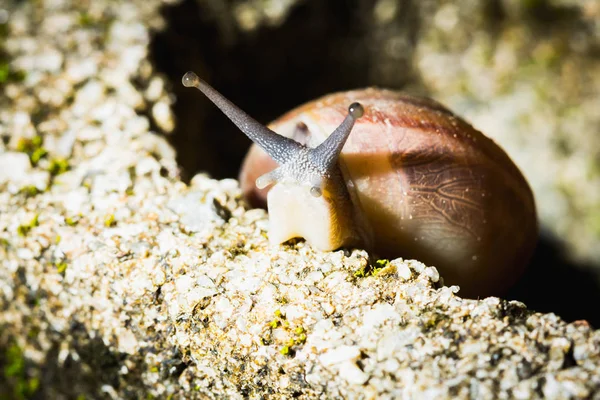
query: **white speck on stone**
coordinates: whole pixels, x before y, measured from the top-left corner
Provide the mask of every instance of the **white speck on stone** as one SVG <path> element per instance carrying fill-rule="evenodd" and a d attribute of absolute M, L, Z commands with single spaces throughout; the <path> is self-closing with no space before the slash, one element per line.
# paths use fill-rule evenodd
<path fill-rule="evenodd" d="M 175 287 L 178 293 L 184 293 L 190 291 L 194 285 L 194 282 L 192 277 L 188 275 L 180 275 L 175 281 Z"/>
<path fill-rule="evenodd" d="M 72 150 L 77 136 L 76 132 L 73 130 L 66 130 L 57 140 L 53 150 L 56 155 L 60 157 L 67 158 L 72 154 Z"/>
<path fill-rule="evenodd" d="M 320 305 L 322 306 L 324 313 L 325 311 L 326 315 L 332 315 L 335 311 L 335 306 L 329 302 L 325 302 Z"/>
<path fill-rule="evenodd" d="M 439 273 L 435 267 L 427 267 L 424 272 L 425 275 L 429 277 L 432 282 L 438 282 L 440 277 Z"/>
<path fill-rule="evenodd" d="M 118 337 L 118 341 L 119 349 L 124 352 L 130 354 L 134 354 L 138 352 L 139 346 L 138 342 L 134 334 L 130 330 L 126 329 L 122 329 L 119 333 Z"/>
<path fill-rule="evenodd" d="M 410 268 L 400 259 L 398 259 L 390 262 L 391 265 L 395 266 L 396 270 L 396 273 L 400 279 L 404 281 L 408 281 L 412 276 L 412 272 Z"/>
<path fill-rule="evenodd" d="M 153 270 L 152 277 L 152 281 L 155 286 L 161 286 L 165 284 L 166 282 L 166 276 L 165 271 L 161 268 L 157 267 Z M 154 265 L 154 260 L 148 260 L 153 263 Z"/>
<path fill-rule="evenodd" d="M 97 75 L 98 69 L 98 64 L 96 60 L 89 58 L 79 60 L 68 60 L 67 65 L 66 74 L 68 79 L 69 79 L 74 83 L 78 83 L 93 77 Z"/>
<path fill-rule="evenodd" d="M 152 108 L 152 116 L 158 126 L 164 131 L 168 133 L 173 131 L 175 125 L 170 105 L 165 101 L 158 101 Z"/>
<path fill-rule="evenodd" d="M 112 175 L 104 174 L 99 174 L 95 177 L 93 186 L 92 187 L 92 196 L 101 196 L 113 192 L 121 193 L 125 193 L 132 183 L 130 175 L 128 171 L 123 171 L 119 174 L 110 174 Z"/>
<path fill-rule="evenodd" d="M 147 132 L 150 127 L 147 117 L 137 116 L 126 120 L 124 130 L 134 136 L 139 136 Z"/>
<path fill-rule="evenodd" d="M 145 95 L 146 99 L 152 102 L 158 101 L 163 92 L 164 88 L 164 82 L 161 78 L 157 77 L 153 77 L 150 82 L 146 90 Z"/>
<path fill-rule="evenodd" d="M 26 153 L 11 152 L 0 154 L 0 185 L 2 185 L 12 181 L 17 182 L 25 180 L 31 168 L 31 164 L 29 158 Z"/>
<path fill-rule="evenodd" d="M 58 353 L 57 360 L 57 361 L 59 365 L 65 364 L 64 363 L 69 356 L 70 352 L 68 346 L 67 347 L 66 344 L 60 346 L 60 349 Z"/>
<path fill-rule="evenodd" d="M 76 92 L 75 101 L 73 106 L 73 110 L 76 114 L 79 110 L 80 115 L 88 111 L 90 107 L 99 103 L 103 99 L 103 95 L 106 89 L 104 85 L 100 82 L 96 80 L 91 80 L 83 86 L 80 90 Z"/>
<path fill-rule="evenodd" d="M 127 105 L 133 108 L 137 109 L 142 107 L 144 103 L 144 100 L 142 96 L 133 86 L 130 82 L 126 81 L 127 82 L 121 82 L 117 87 L 118 94 L 122 101 Z"/>
<path fill-rule="evenodd" d="M 157 242 L 159 246 L 159 250 L 160 254 L 166 254 L 172 249 L 177 248 L 178 243 L 175 237 L 171 231 L 165 230 L 158 234 Z"/>
<path fill-rule="evenodd" d="M 400 364 L 396 359 L 392 358 L 390 358 L 383 362 L 382 365 L 383 370 L 389 373 L 394 373 L 400 369 Z"/>
<path fill-rule="evenodd" d="M 220 297 L 215 301 L 214 306 L 215 313 L 213 317 L 215 325 L 221 329 L 225 329 L 226 328 L 233 313 L 234 309 L 233 305 L 228 298 Z"/>
<path fill-rule="evenodd" d="M 12 120 L 13 126 L 16 129 L 22 129 L 22 128 L 31 124 L 31 120 L 29 115 L 27 113 L 18 111 L 13 114 Z"/>
<path fill-rule="evenodd" d="M 324 275 L 320 270 L 316 270 L 310 273 L 309 273 L 305 279 L 306 284 L 307 283 L 314 284 L 323 280 L 324 276 Z"/>
<path fill-rule="evenodd" d="M 424 270 L 426 267 L 426 265 L 416 260 L 408 260 L 406 261 L 410 268 L 419 274 L 421 274 Z"/>
<path fill-rule="evenodd" d="M 160 171 L 161 167 L 157 160 L 152 157 L 142 157 L 138 163 L 135 167 L 135 171 L 137 176 L 143 176 L 151 173 Z"/>
<path fill-rule="evenodd" d="M 104 131 L 98 127 L 94 126 L 86 126 L 76 131 L 76 138 L 82 141 L 89 141 L 98 140 L 102 139 L 104 135 Z"/>
<path fill-rule="evenodd" d="M 345 361 L 347 362 L 342 362 L 339 366 L 339 370 L 340 376 L 344 378 L 348 383 L 357 385 L 361 385 L 365 383 L 369 379 L 369 375 L 365 373 L 357 366 L 355 362 Z"/>
<path fill-rule="evenodd" d="M 351 346 L 343 345 L 336 348 L 330 350 L 323 354 L 319 357 L 320 362 L 325 366 L 330 366 L 341 363 L 349 361 L 353 361 L 354 362 L 359 359 L 360 355 L 360 349 L 356 346 Z"/>
<path fill-rule="evenodd" d="M 17 249 L 17 255 L 20 259 L 25 260 L 31 260 L 35 258 L 34 254 L 30 249 L 26 248 L 21 248 Z"/>
<path fill-rule="evenodd" d="M 373 305 L 372 309 L 366 312 L 363 321 L 363 325 L 365 329 L 373 329 L 389 320 L 395 321 L 399 321 L 400 318 L 397 312 L 393 306 L 387 303 Z"/>
<path fill-rule="evenodd" d="M 204 193 L 198 192 L 190 192 L 184 196 L 175 198 L 169 201 L 168 207 L 180 216 L 181 222 L 190 230 L 196 232 L 200 232 L 208 227 L 212 227 L 211 222 L 221 225 L 225 222 L 216 214 L 212 204 L 212 199 L 206 199 Z"/>

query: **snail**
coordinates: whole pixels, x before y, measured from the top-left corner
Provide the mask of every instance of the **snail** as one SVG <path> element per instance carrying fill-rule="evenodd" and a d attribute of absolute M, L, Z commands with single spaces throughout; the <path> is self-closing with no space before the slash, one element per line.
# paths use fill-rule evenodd
<path fill-rule="evenodd" d="M 198 88 L 242 131 L 254 142 L 243 163 L 239 178 L 243 193 L 253 204 L 267 203 L 269 215 L 269 241 L 276 245 L 295 237 L 302 237 L 314 248 L 325 251 L 360 245 L 380 256 L 413 258 L 438 268 L 447 284 L 459 285 L 463 296 L 471 297 L 501 294 L 514 284 L 526 267 L 537 241 L 538 229 L 534 196 L 525 178 L 510 158 L 497 144 L 440 104 L 431 99 L 415 97 L 389 90 L 372 88 L 330 94 L 301 106 L 285 114 L 267 127 L 254 120 L 192 72 L 188 72 L 181 80 L 185 86 Z"/>

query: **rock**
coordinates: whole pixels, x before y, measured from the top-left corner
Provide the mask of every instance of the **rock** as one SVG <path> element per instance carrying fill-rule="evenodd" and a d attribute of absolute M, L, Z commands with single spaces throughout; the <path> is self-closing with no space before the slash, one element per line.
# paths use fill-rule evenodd
<path fill-rule="evenodd" d="M 0 156 L 0 186 L 10 182 L 20 183 L 28 178 L 27 173 L 30 172 L 31 166 L 29 158 L 26 153 L 10 152 L 3 152 Z"/>
<path fill-rule="evenodd" d="M 270 398 L 420 398 L 439 397 L 596 398 L 600 392 L 600 333 L 583 320 L 568 323 L 553 314 L 535 313 L 520 302 L 491 298 L 473 301 L 461 298 L 457 287 L 443 287 L 438 271 L 415 260 L 394 260 L 378 274 L 369 269 L 369 254 L 358 248 L 326 253 L 315 252 L 301 240 L 273 247 L 266 240 L 267 214 L 262 210 L 246 210 L 236 180 L 214 180 L 198 174 L 187 185 L 180 180 L 174 151 L 138 112 L 140 106 L 149 114 L 156 103 L 171 104 L 151 68 L 133 68 L 145 60 L 149 33 L 144 24 L 160 26 L 159 2 L 94 2 L 93 7 L 49 1 L 11 5 L 10 55 L 21 61 L 28 79 L 15 83 L 0 98 L 2 136 L 13 135 L 0 150 L 0 295 L 0 397 L 5 398 Z M 33 81 L 50 90 L 69 80 L 82 80 L 64 96 L 75 101 L 47 102 L 34 96 L 22 102 Z M 113 76 L 133 83 L 141 98 L 127 90 L 107 90 L 109 82 L 88 74 L 95 69 L 101 77 Z M 34 163 L 25 148 L 17 151 L 17 142 L 39 128 L 42 137 L 33 141 L 41 159 Z M 42 175 L 47 187 L 29 195 L 3 188 L 37 180 Z M 74 74 L 70 60 L 82 59 L 93 51 L 96 64 Z M 47 171 L 49 160 L 57 156 L 68 157 L 68 169 Z M 28 108 L 44 110 L 45 118 L 21 118 Z M 11 131 L 16 115 L 28 132 Z M 50 58 L 50 65 L 42 66 L 35 60 Z M 45 8 L 52 9 L 52 18 L 44 19 Z M 152 85 L 152 95 L 143 96 Z"/>

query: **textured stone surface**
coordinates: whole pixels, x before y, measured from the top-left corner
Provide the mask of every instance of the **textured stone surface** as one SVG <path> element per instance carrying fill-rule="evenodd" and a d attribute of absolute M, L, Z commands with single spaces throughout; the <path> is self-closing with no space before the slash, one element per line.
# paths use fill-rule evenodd
<path fill-rule="evenodd" d="M 235 180 L 216 181 L 199 174 L 187 185 L 179 180 L 174 150 L 150 126 L 168 131 L 174 124 L 166 85 L 147 60 L 149 28 L 161 28 L 157 1 L 72 3 L 48 0 L 9 6 L 10 36 L 1 39 L 10 58 L 10 77 L 0 98 L 0 336 L 0 398 L 168 398 L 171 394 L 178 398 L 452 398 L 600 398 L 600 333 L 581 320 L 569 324 L 552 314 L 534 313 L 518 302 L 491 298 L 480 300 L 463 300 L 455 287 L 443 287 L 436 269 L 408 259 L 378 264 L 360 249 L 318 254 L 300 241 L 269 248 L 266 238 L 267 214 L 261 210 L 245 210 Z"/>

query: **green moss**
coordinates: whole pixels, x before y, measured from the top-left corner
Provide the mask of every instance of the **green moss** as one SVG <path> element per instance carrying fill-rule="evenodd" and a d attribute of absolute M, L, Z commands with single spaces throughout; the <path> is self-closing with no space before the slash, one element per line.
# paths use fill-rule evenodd
<path fill-rule="evenodd" d="M 69 164 L 67 160 L 63 158 L 55 158 L 51 160 L 47 170 L 52 176 L 56 176 L 61 174 L 65 172 L 69 169 Z"/>
<path fill-rule="evenodd" d="M 93 25 L 95 21 L 94 20 L 89 13 L 84 12 L 80 14 L 79 19 L 79 24 L 83 27 L 88 27 Z"/>
<path fill-rule="evenodd" d="M 40 330 L 40 328 L 38 327 L 33 327 L 28 331 L 27 336 L 30 339 L 35 339 L 39 336 Z M 38 305 L 40 304 L 36 304 L 36 306 Z"/>
<path fill-rule="evenodd" d="M 379 259 L 381 260 L 377 260 L 375 264 L 376 264 L 372 271 L 372 275 L 375 276 L 379 274 L 379 272 L 390 265 L 390 261 L 386 259 Z"/>
<path fill-rule="evenodd" d="M 116 224 L 116 222 L 114 214 L 109 214 L 111 215 L 106 216 L 104 222 L 104 226 L 107 227 L 114 227 Z"/>
<path fill-rule="evenodd" d="M 47 150 L 42 147 L 43 140 L 41 136 L 37 135 L 32 138 L 20 138 L 16 146 L 16 151 L 23 152 L 29 155 L 30 160 L 34 166 L 43 158 L 47 155 Z"/>
<path fill-rule="evenodd" d="M 357 278 L 362 278 L 370 276 L 375 276 L 383 269 L 389 266 L 390 261 L 386 259 L 380 259 L 375 262 L 375 265 L 367 265 L 361 268 L 354 272 L 353 276 Z"/>
<path fill-rule="evenodd" d="M 40 193 L 42 192 L 34 185 L 29 185 L 21 188 L 20 193 L 24 194 L 27 197 L 34 197 Z"/>
<path fill-rule="evenodd" d="M 21 349 L 18 345 L 13 344 L 8 347 L 5 356 L 6 360 L 6 364 L 4 367 L 4 374 L 5 378 L 14 377 L 19 376 L 23 374 L 25 369 L 25 365 Z"/>
<path fill-rule="evenodd" d="M 437 325 L 437 319 L 433 317 L 424 321 L 423 326 L 423 330 L 427 332 L 433 330 Z"/>
<path fill-rule="evenodd" d="M 25 79 L 26 75 L 23 71 L 13 69 L 9 64 L 10 63 L 3 61 L 5 62 L 0 62 L 0 84 L 11 82 L 21 82 Z"/>
<path fill-rule="evenodd" d="M 277 328 L 280 324 L 280 321 L 277 319 L 275 319 L 270 322 L 269 321 L 269 326 L 273 329 Z"/>
<path fill-rule="evenodd" d="M 39 388 L 40 382 L 38 378 L 28 376 L 22 349 L 18 345 L 13 343 L 7 349 L 4 355 L 5 363 L 3 371 L 4 379 L 8 382 L 9 392 L 12 396 L 11 398 L 18 400 L 32 398 L 35 393 Z"/>
<path fill-rule="evenodd" d="M 290 348 L 291 347 L 286 345 L 281 348 L 279 352 L 283 355 L 286 356 L 291 355 L 292 349 Z"/>
<path fill-rule="evenodd" d="M 10 71 L 10 67 L 8 63 L 0 63 L 0 83 L 3 83 L 7 81 L 9 76 Z"/>
<path fill-rule="evenodd" d="M 31 153 L 30 157 L 32 164 L 37 165 L 41 159 L 47 155 L 47 150 L 42 147 L 40 147 L 36 149 Z"/>
<path fill-rule="evenodd" d="M 65 223 L 69 226 L 74 226 L 78 224 L 79 218 L 65 217 Z"/>
<path fill-rule="evenodd" d="M 31 152 L 36 148 L 40 146 L 41 142 L 41 138 L 39 136 L 35 136 L 32 138 L 20 138 L 17 143 L 16 146 L 16 150 L 20 152 L 24 152 L 27 153 Z"/>
<path fill-rule="evenodd" d="M 39 214 L 35 214 L 35 215 L 29 223 L 21 225 L 17 228 L 17 234 L 22 237 L 26 236 L 31 230 L 33 228 L 39 226 Z"/>
<path fill-rule="evenodd" d="M 283 347 L 279 350 L 282 355 L 292 356 L 296 353 L 294 347 L 302 345 L 306 342 L 307 337 L 305 328 L 302 326 L 297 326 L 293 328 L 285 316 L 279 309 L 274 312 L 275 318 L 269 322 L 269 327 L 272 329 L 280 328 L 289 333 L 289 337 L 285 343 L 284 341 Z M 260 340 L 262 345 L 270 345 L 271 341 L 261 336 Z"/>
<path fill-rule="evenodd" d="M 448 316 L 444 314 L 437 311 L 432 312 L 424 315 L 424 317 L 421 321 L 421 327 L 423 332 L 426 333 L 442 328 L 445 326 L 447 327 L 450 321 Z"/>
<path fill-rule="evenodd" d="M 31 377 L 27 382 L 27 392 L 30 393 L 35 393 L 39 387 L 40 383 L 39 379 L 36 377 Z"/>
<path fill-rule="evenodd" d="M 296 344 L 303 344 L 305 343 L 307 338 L 306 334 L 302 333 L 303 334 L 298 335 L 294 340 Z"/>
<path fill-rule="evenodd" d="M 55 264 L 56 268 L 57 268 L 57 272 L 60 274 L 64 274 L 67 268 L 67 263 L 63 261 Z"/>

